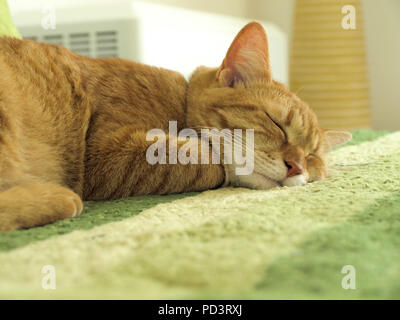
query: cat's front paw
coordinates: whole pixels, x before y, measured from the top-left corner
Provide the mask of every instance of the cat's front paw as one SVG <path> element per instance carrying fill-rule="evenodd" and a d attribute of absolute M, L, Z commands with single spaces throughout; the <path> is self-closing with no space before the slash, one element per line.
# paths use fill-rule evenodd
<path fill-rule="evenodd" d="M 253 173 L 249 175 L 237 176 L 231 176 L 231 186 L 250 188 L 250 189 L 263 190 L 267 190 L 276 187 L 280 186 L 279 183 L 273 180 L 266 176 L 256 172 L 253 172 Z"/>
<path fill-rule="evenodd" d="M 61 191 L 63 192 L 53 194 L 50 204 L 56 212 L 64 217 L 61 218 L 69 218 L 73 217 L 78 216 L 82 213 L 83 209 L 83 205 L 82 201 L 78 195 L 71 191 L 66 189 Z"/>
<path fill-rule="evenodd" d="M 83 202 L 77 194 L 70 190 L 62 186 L 50 185 L 42 185 L 22 187 L 15 187 L 1 194 L 5 200 L 0 202 L 0 232 L 5 232 L 34 227 L 77 216 L 81 214 L 83 210 Z"/>

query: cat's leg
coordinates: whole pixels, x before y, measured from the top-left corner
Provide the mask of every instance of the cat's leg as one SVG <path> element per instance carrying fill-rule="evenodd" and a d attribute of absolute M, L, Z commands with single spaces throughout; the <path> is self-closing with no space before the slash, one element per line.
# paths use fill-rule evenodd
<path fill-rule="evenodd" d="M 83 205 L 79 196 L 71 190 L 61 186 L 53 184 L 35 184 L 37 185 L 16 186 L 0 193 L 0 232 L 10 231 L 20 229 L 33 227 L 43 225 L 64 219 L 73 217 L 79 215 L 82 211 Z"/>
<path fill-rule="evenodd" d="M 167 135 L 165 148 L 166 164 L 156 163 L 152 165 L 147 151 L 154 141 L 146 141 L 146 132 L 135 130 L 131 128 L 126 128 L 107 136 L 95 137 L 87 142 L 87 153 L 85 173 L 84 200 L 114 199 L 138 195 L 155 194 L 167 194 L 206 190 L 216 188 L 224 184 L 226 180 L 224 166 L 220 164 L 212 164 L 212 158 L 213 150 L 207 141 L 192 137 L 188 145 L 188 141 L 177 141 L 176 137 Z M 171 156 L 169 145 L 172 141 L 178 147 L 171 151 L 176 154 L 182 147 L 197 146 L 198 153 L 189 154 L 198 159 L 198 164 L 191 163 L 183 165 L 178 158 L 175 164 L 170 163 Z M 207 150 L 206 157 L 208 163 L 201 164 L 202 150 Z"/>

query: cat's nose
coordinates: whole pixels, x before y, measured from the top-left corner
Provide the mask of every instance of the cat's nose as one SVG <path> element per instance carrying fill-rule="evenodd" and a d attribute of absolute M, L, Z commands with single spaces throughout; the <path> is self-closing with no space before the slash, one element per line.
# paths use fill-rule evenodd
<path fill-rule="evenodd" d="M 302 170 L 300 166 L 294 162 L 292 161 L 285 161 L 286 166 L 288 169 L 287 174 L 287 178 L 302 174 Z"/>

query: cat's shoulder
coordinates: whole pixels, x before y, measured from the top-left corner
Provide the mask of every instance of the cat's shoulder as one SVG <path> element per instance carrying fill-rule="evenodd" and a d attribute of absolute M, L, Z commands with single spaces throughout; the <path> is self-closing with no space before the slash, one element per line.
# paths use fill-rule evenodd
<path fill-rule="evenodd" d="M 70 51 L 61 45 L 56 45 L 29 39 L 21 39 L 13 37 L 6 36 L 2 36 L 0 39 L 0 54 L 9 54 L 16 55 L 20 57 L 27 55 L 35 55 L 35 53 L 40 53 L 40 55 L 45 55 L 59 53 L 65 54 Z"/>
<path fill-rule="evenodd" d="M 19 50 L 23 45 L 24 47 L 24 42 L 28 40 L 23 40 L 18 38 L 6 36 L 2 36 L 1 38 L 0 36 L 0 50 L 3 51 L 10 50 L 15 51 Z"/>

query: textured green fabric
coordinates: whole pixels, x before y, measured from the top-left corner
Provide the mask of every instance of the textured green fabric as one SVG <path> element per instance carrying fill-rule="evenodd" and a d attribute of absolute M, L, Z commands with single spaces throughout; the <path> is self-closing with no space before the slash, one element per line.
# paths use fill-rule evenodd
<path fill-rule="evenodd" d="M 360 299 L 369 298 L 400 299 L 400 293 L 400 190 L 391 195 L 378 201 L 342 225 L 313 234 L 305 240 L 294 254 L 278 260 L 268 268 L 263 278 L 255 287 L 254 297 L 261 298 L 269 297 L 300 298 L 329 298 L 333 297 L 342 299 L 351 298 Z M 344 275 L 339 272 L 344 265 L 353 265 L 359 277 L 356 281 L 356 290 L 342 290 L 341 281 Z"/>
<path fill-rule="evenodd" d="M 400 298 L 399 244 L 400 224 L 400 133 L 365 131 L 355 131 L 353 142 L 332 152 L 329 178 L 303 187 L 277 188 L 265 192 L 238 188 L 227 188 L 194 194 L 162 197 L 142 197 L 109 202 L 87 203 L 85 213 L 80 217 L 40 228 L 0 235 L 0 298 L 111 298 L 159 298 L 163 299 L 198 298 L 242 298 L 246 299 L 291 298 Z M 43 265 L 53 265 L 56 269 L 57 290 L 43 290 L 41 286 L 43 276 L 41 272 Z M 340 270 L 346 265 L 353 265 L 356 271 L 356 290 L 346 290 L 341 287 L 343 275 Z"/>
<path fill-rule="evenodd" d="M 20 35 L 18 31 L 14 25 L 11 18 L 9 8 L 6 0 L 0 0 L 0 36 L 9 36 L 16 37 L 20 38 Z"/>
<path fill-rule="evenodd" d="M 36 228 L 5 233 L 0 233 L 0 251 L 6 251 L 20 247 L 33 242 L 46 239 L 53 236 L 66 234 L 75 230 L 88 229 L 104 224 L 115 221 L 119 221 L 137 215 L 142 211 L 150 208 L 162 203 L 168 202 L 188 196 L 194 195 L 197 193 L 188 193 L 186 194 L 179 194 L 167 196 L 146 196 L 110 201 L 86 202 L 82 215 L 74 219 L 62 220 L 50 225 Z"/>
<path fill-rule="evenodd" d="M 52 236 L 65 234 L 76 230 L 85 229 L 90 229 L 96 226 L 115 221 L 119 221 L 129 217 L 135 216 L 144 210 L 155 206 L 158 204 L 168 202 L 188 196 L 192 196 L 199 193 L 189 193 L 166 196 L 152 196 L 138 197 L 113 201 L 86 202 L 83 214 L 74 219 L 59 221 L 53 224 L 42 227 L 0 234 L 0 251 L 6 251 L 40 240 L 44 240 Z M 389 133 L 388 131 L 381 131 L 359 130 L 353 132 L 353 139 L 345 145 L 339 147 L 357 144 L 361 142 L 374 140 Z"/>
<path fill-rule="evenodd" d="M 336 298 L 345 299 L 361 298 L 400 299 L 400 153 L 399 138 L 383 140 L 389 132 L 362 130 L 354 132 L 354 139 L 337 151 L 337 165 L 346 169 L 335 173 L 325 181 L 298 188 L 263 191 L 254 191 L 243 189 L 229 189 L 178 195 L 140 197 L 107 202 L 86 202 L 83 216 L 38 228 L 0 234 L 0 298 L 186 298 L 229 298 L 252 299 Z M 0 35 L 21 37 L 11 20 L 6 0 L 0 0 Z M 46 291 L 41 286 L 43 275 L 40 271 L 44 265 L 54 265 L 57 272 L 57 289 Z M 344 265 L 353 265 L 356 271 L 356 290 L 345 290 L 340 286 L 344 275 L 340 271 Z"/>

